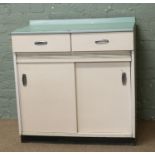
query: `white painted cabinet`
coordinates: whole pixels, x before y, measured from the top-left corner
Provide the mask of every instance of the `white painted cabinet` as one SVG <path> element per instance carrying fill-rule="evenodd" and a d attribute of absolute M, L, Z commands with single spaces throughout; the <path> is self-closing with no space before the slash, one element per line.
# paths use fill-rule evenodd
<path fill-rule="evenodd" d="M 108 133 L 123 134 L 127 136 L 131 136 L 131 101 L 130 82 L 131 84 L 130 77 L 130 62 L 109 62 L 107 63 L 77 63 L 76 66 L 77 94 L 78 116 L 78 131 L 81 133 Z"/>
<path fill-rule="evenodd" d="M 36 21 L 31 21 L 27 31 L 23 30 L 15 31 L 12 35 L 12 42 L 15 74 L 16 86 L 19 132 L 21 136 L 37 135 L 46 136 L 102 137 L 122 137 L 135 138 L 135 59 L 134 36 L 134 20 L 129 18 L 119 18 L 120 23 L 116 23 L 116 19 L 106 19 L 76 20 Z M 79 30 L 71 29 L 71 27 L 76 28 L 78 21 L 81 25 Z M 55 28 L 61 28 L 64 22 L 64 27 L 63 31 L 53 30 Z M 82 30 L 83 23 L 84 29 L 88 23 L 88 30 Z M 39 30 L 40 23 L 43 30 Z M 44 29 L 51 27 L 48 31 Z M 60 26 L 56 27 L 56 22 Z M 68 25 L 69 21 L 73 24 Z M 105 29 L 111 26 L 109 30 Z"/>
<path fill-rule="evenodd" d="M 19 89 L 20 93 L 20 103 L 22 124 L 22 130 L 23 134 L 34 133 L 42 133 L 42 134 L 50 132 L 74 133 L 77 132 L 76 121 L 76 112 L 75 95 L 75 91 L 74 84 L 75 86 L 74 75 L 74 67 L 73 63 L 64 63 L 42 64 L 33 64 L 18 64 Z"/>

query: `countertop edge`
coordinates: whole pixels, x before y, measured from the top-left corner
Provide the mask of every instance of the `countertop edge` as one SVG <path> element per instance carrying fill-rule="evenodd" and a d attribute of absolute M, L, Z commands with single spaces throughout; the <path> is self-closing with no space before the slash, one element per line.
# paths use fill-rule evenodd
<path fill-rule="evenodd" d="M 87 30 L 83 31 L 53 31 L 41 32 L 37 31 L 39 32 L 11 32 L 11 35 L 27 35 L 34 34 L 32 35 L 47 34 L 67 34 L 70 33 L 68 34 L 77 33 L 75 34 L 80 33 L 103 33 L 101 32 L 105 33 L 118 32 L 132 32 L 135 30 L 133 29 L 117 29 L 119 30 L 114 29 L 110 30 L 111 29 L 107 30 L 93 30 L 85 31 Z"/>

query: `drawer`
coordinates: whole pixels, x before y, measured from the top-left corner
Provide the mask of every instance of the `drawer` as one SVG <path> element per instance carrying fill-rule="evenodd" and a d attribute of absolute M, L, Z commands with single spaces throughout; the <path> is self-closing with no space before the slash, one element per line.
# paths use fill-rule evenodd
<path fill-rule="evenodd" d="M 75 51 L 104 51 L 121 50 L 133 50 L 134 45 L 133 44 L 133 32 L 115 32 L 111 33 L 90 33 L 76 34 L 72 34 L 72 50 Z"/>
<path fill-rule="evenodd" d="M 65 52 L 70 51 L 70 35 L 68 34 L 53 34 L 51 35 L 16 35 L 12 36 L 12 40 L 13 52 Z"/>

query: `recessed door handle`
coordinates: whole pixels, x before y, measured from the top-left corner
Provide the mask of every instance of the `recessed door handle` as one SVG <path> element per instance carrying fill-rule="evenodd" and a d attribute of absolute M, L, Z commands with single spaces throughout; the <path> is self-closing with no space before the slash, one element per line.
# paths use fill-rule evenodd
<path fill-rule="evenodd" d="M 26 74 L 22 74 L 22 80 L 23 86 L 27 86 L 27 78 Z"/>
<path fill-rule="evenodd" d="M 123 72 L 122 75 L 122 84 L 125 85 L 127 84 L 127 76 L 125 72 Z"/>

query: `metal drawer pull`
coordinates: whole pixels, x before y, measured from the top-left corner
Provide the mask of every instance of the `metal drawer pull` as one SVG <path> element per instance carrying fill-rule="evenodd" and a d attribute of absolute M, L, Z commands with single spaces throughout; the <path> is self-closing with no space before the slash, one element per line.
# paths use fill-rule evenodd
<path fill-rule="evenodd" d="M 47 45 L 49 43 L 46 41 L 37 41 L 33 43 L 36 45 L 40 45 L 38 46 L 43 45 Z"/>
<path fill-rule="evenodd" d="M 26 74 L 22 74 L 22 80 L 23 86 L 27 86 L 27 78 Z"/>
<path fill-rule="evenodd" d="M 127 76 L 125 72 L 123 72 L 122 75 L 122 84 L 125 85 L 127 84 Z"/>
<path fill-rule="evenodd" d="M 107 39 L 101 39 L 103 40 L 98 40 L 94 42 L 97 44 L 108 44 L 109 42 L 109 40 Z"/>

